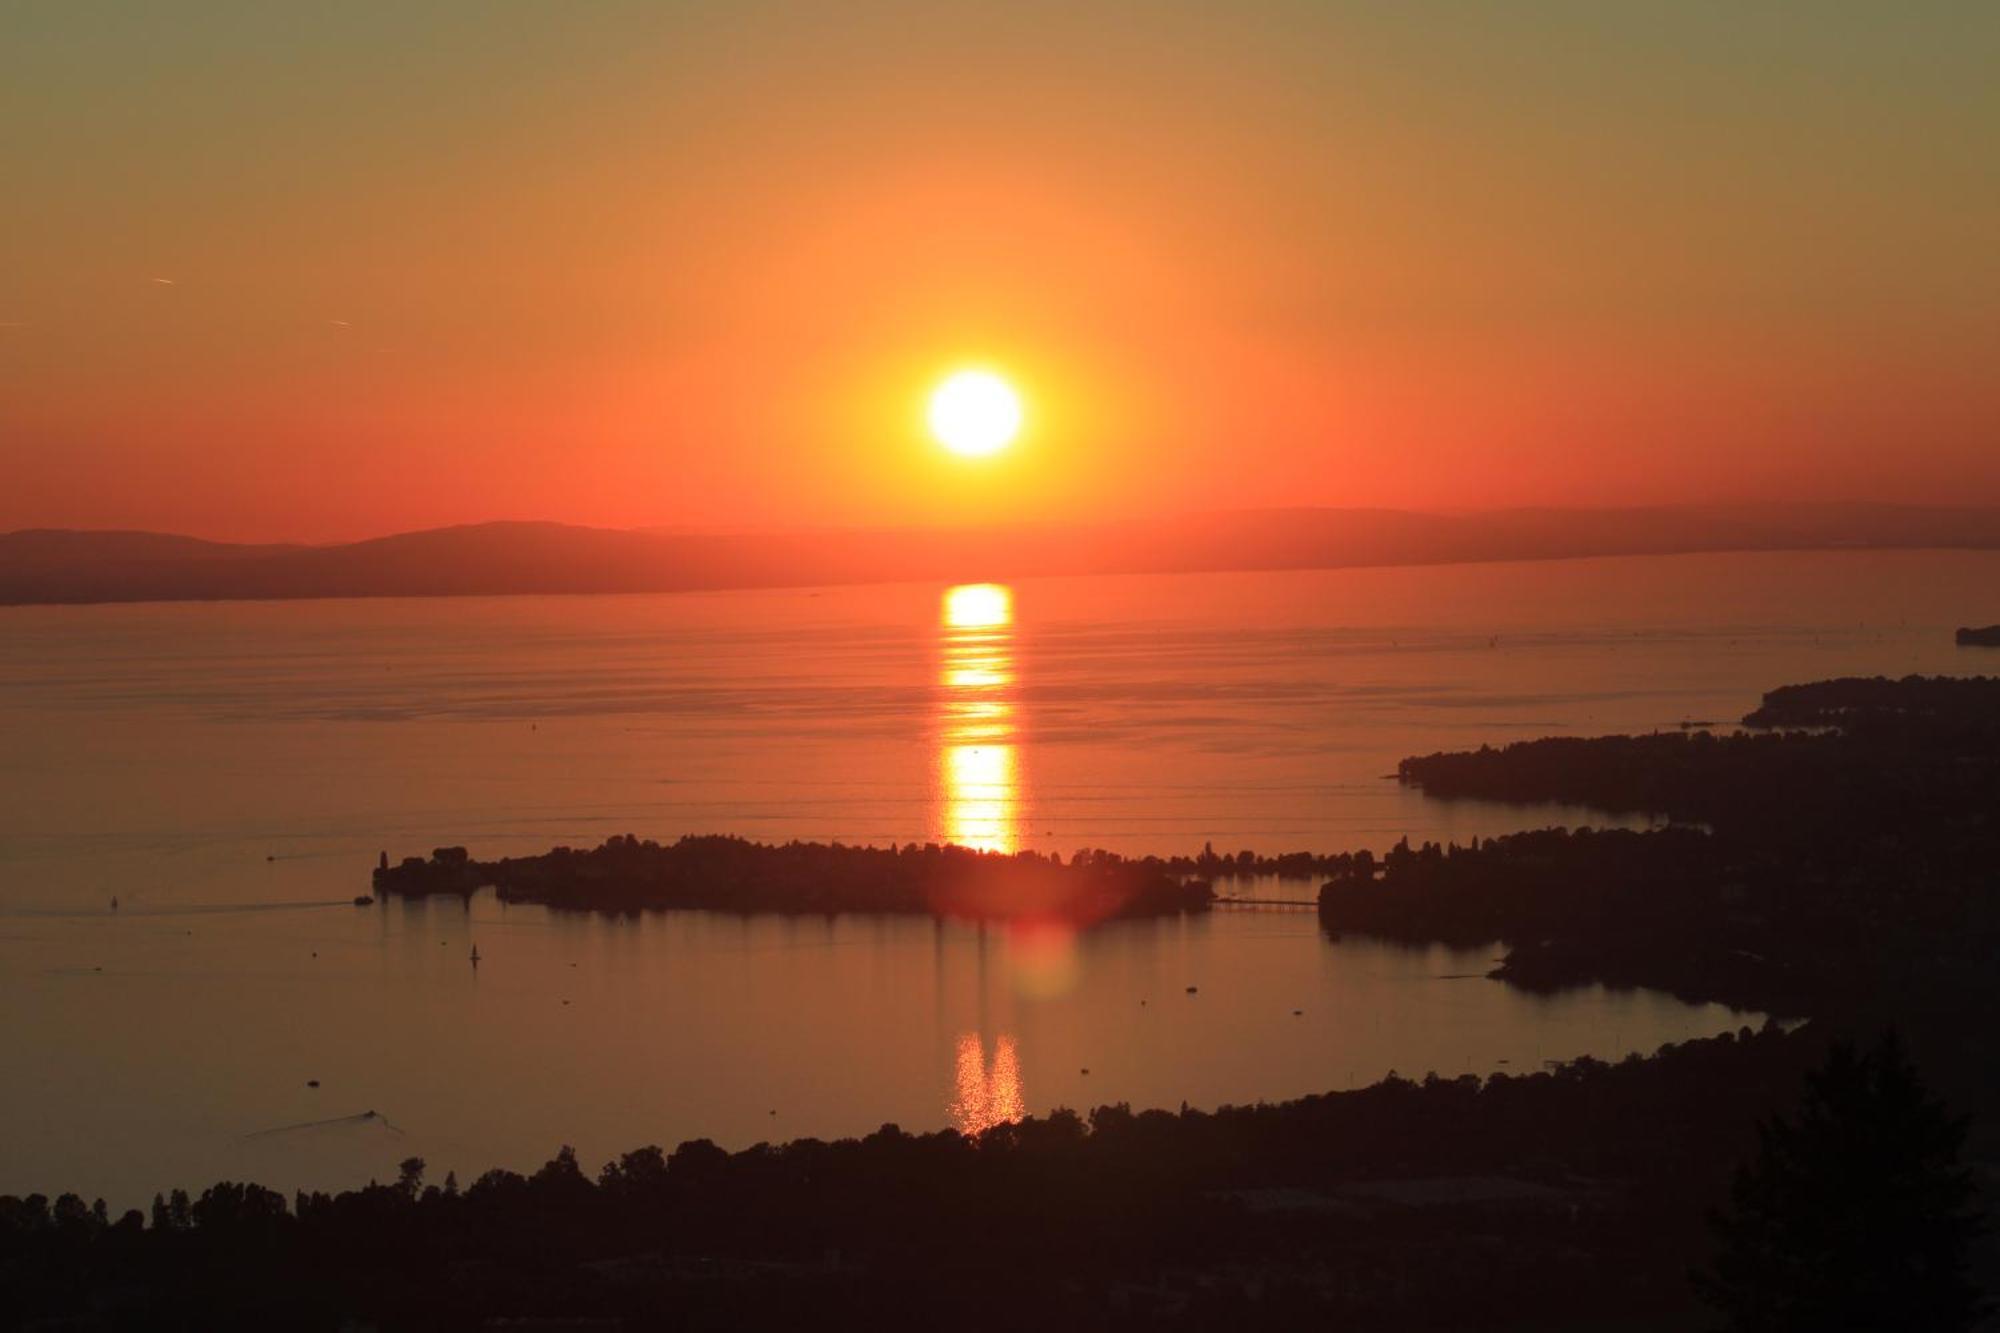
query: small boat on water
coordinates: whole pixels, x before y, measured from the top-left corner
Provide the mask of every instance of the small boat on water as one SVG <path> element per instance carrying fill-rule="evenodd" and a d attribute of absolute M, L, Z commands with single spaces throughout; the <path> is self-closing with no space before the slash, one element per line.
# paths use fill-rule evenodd
<path fill-rule="evenodd" d="M 470 952 L 469 959 L 472 965 L 476 967 L 481 960 L 481 956 L 475 943 Z"/>

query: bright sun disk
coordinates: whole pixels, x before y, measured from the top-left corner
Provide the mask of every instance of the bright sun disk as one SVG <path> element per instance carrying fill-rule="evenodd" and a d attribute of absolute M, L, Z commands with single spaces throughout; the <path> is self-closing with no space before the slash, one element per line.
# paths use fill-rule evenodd
<path fill-rule="evenodd" d="M 950 451 L 969 458 L 989 455 L 1005 447 L 1019 432 L 1023 415 L 1020 397 L 1003 377 L 986 370 L 966 370 L 955 373 L 940 384 L 931 396 L 928 413 L 929 426 L 936 439 Z"/>

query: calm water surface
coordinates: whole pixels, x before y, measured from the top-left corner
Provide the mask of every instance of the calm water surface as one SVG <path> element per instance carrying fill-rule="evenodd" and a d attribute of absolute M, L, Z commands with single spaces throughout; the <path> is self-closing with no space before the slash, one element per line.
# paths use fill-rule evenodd
<path fill-rule="evenodd" d="M 124 1204 L 225 1176 L 328 1188 L 388 1175 L 413 1152 L 441 1172 L 531 1167 L 568 1142 L 590 1163 L 640 1143 L 848 1135 L 892 1120 L 914 1130 L 1116 1100 L 1165 1106 L 1273 1099 L 1404 1074 L 1485 1072 L 1587 1053 L 1609 1057 L 1736 1025 L 1744 1016 L 1641 992 L 1529 997 L 1482 978 L 1496 951 L 1409 950 L 1321 937 L 1310 913 L 1232 913 L 1067 932 L 909 920 L 562 916 L 480 898 L 353 908 L 373 860 L 460 842 L 483 856 L 682 832 L 1129 851 L 1339 849 L 1603 819 L 1578 810 L 1432 802 L 1382 779 L 1403 754 L 1553 733 L 1587 734 L 1736 719 L 1774 684 L 1847 673 L 1969 672 L 1981 659 L 1950 644 L 1953 625 L 1992 617 L 2000 555 L 1833 553 L 643 597 L 0 609 L 0 1049 L 14 1094 L 0 1102 L 0 1192 L 78 1190 Z M 1253 892 L 1310 897 L 1312 886 L 1260 884 Z"/>

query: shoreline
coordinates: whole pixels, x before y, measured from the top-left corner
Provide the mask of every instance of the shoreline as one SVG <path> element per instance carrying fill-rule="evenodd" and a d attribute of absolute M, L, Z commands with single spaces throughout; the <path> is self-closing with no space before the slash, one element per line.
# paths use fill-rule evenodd
<path fill-rule="evenodd" d="M 1964 1017 L 1990 1007 L 2000 911 L 1989 890 L 2000 852 L 2000 678 L 1826 680 L 1771 691 L 1739 732 L 1548 739 L 1406 760 L 1401 777 L 1427 792 L 1607 805 L 1623 800 L 1702 827 L 1541 831 L 1325 856 L 1144 858 L 1009 856 L 936 846 L 880 849 L 707 837 L 663 845 L 620 836 L 595 849 L 478 863 L 461 847 L 377 869 L 382 894 L 467 894 L 491 882 L 509 899 L 589 912 L 768 904 L 1024 916 L 1068 912 L 1075 923 L 1215 910 L 1214 882 L 1195 871 L 1288 865 L 1326 875 L 1313 910 L 1322 929 L 1419 944 L 1514 940 L 1496 975 L 1524 988 L 1637 984 L 1787 1018 L 1609 1063 L 1585 1057 L 1536 1072 L 1401 1079 L 1276 1103 L 1175 1112 L 1113 1105 L 1003 1121 L 974 1135 L 884 1128 L 866 1138 L 765 1143 L 731 1154 L 704 1140 L 628 1151 L 590 1178 L 568 1148 L 531 1176 L 495 1169 L 468 1183 L 429 1184 L 414 1157 L 396 1184 L 292 1199 L 232 1181 L 113 1220 L 79 1198 L 0 1198 L 0 1259 L 35 1277 L 34 1307 L 60 1316 L 86 1291 L 117 1289 L 146 1310 L 242 1310 L 324 1327 L 357 1310 L 399 1326 L 461 1326 L 540 1312 L 617 1317 L 700 1308 L 712 1327 L 768 1327 L 804 1312 L 905 1310 L 916 1327 L 952 1322 L 970 1288 L 987 1316 L 1013 1308 L 1096 1327 L 1133 1312 L 1292 1324 L 1307 1315 L 1462 1326 L 1503 1305 L 1513 1318 L 1674 1318 L 1691 1308 L 1684 1275 L 1709 1244 L 1703 1223 L 1767 1116 L 1786 1107 L 1829 1040 L 1896 1027 L 1946 1103 L 1969 1118 L 1973 1161 L 2000 1156 L 2000 1038 Z M 982 1216 L 981 1244 L 968 1245 L 954 1223 Z M 219 1286 L 199 1276 L 215 1267 L 255 1276 Z"/>

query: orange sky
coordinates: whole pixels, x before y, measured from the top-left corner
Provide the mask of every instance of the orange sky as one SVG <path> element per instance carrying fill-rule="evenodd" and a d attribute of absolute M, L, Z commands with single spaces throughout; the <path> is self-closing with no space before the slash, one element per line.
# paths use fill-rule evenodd
<path fill-rule="evenodd" d="M 649 4 L 353 3 L 308 16 L 256 2 L 137 7 L 85 0 L 0 13 L 0 526 L 134 526 L 230 538 L 325 540 L 500 517 L 615 525 L 776 526 L 1056 517 L 1298 502 L 1424 508 L 1798 498 L 2000 501 L 2000 5 L 1826 3 L 1808 6 L 1408 3 Z M 965 360 L 1006 366 L 1029 400 L 1029 431 L 993 460 L 956 459 L 922 436 L 924 391 Z"/>

